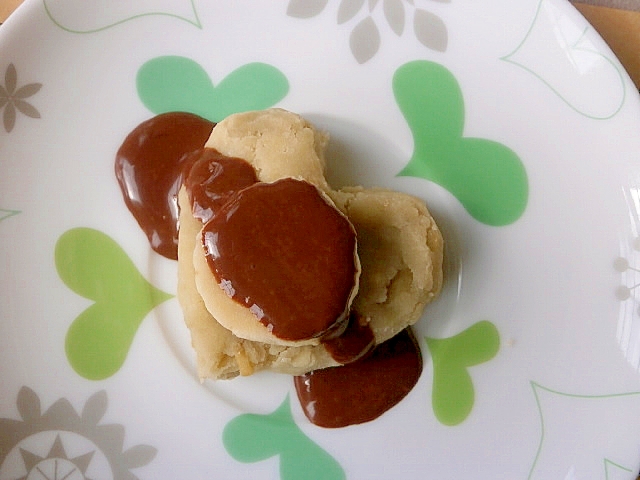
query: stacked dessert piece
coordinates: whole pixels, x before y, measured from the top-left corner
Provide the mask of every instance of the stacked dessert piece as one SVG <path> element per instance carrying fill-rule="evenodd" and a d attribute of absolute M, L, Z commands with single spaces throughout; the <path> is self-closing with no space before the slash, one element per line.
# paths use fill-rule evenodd
<path fill-rule="evenodd" d="M 199 378 L 224 379 L 265 369 L 295 375 L 352 362 L 367 354 L 370 349 L 413 325 L 422 315 L 425 305 L 438 295 L 442 285 L 443 239 L 423 201 L 412 196 L 380 188 L 349 187 L 335 190 L 326 182 L 324 152 L 329 138 L 300 116 L 280 109 L 234 114 L 216 125 L 179 191 L 178 296 L 197 356 Z"/>

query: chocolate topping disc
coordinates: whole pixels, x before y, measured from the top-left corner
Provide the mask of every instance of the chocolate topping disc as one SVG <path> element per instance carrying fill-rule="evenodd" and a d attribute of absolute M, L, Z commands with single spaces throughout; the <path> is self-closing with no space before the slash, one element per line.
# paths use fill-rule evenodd
<path fill-rule="evenodd" d="M 202 229 L 201 238 L 208 263 L 218 283 L 227 295 L 250 310 L 254 315 L 274 336 L 286 340 L 294 341 L 320 337 L 346 320 L 352 298 L 357 287 L 359 268 L 356 251 L 356 234 L 351 224 L 316 187 L 304 181 L 289 178 L 270 183 L 259 183 L 236 193 Z"/>

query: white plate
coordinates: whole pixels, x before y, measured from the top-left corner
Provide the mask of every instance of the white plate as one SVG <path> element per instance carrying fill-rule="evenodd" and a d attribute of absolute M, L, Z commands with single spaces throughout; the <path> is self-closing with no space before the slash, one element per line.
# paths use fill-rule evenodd
<path fill-rule="evenodd" d="M 406 479 L 633 479 L 640 466 L 640 320 L 640 108 L 637 92 L 613 54 L 569 3 L 559 0 L 416 1 L 298 0 L 262 2 L 30 0 L 0 30 L 0 290 L 0 478 L 103 479 L 247 478 Z M 441 226 L 447 242 L 447 282 L 441 298 L 429 307 L 416 329 L 426 364 L 418 385 L 400 404 L 374 422 L 331 431 L 316 427 L 304 418 L 289 377 L 265 374 L 227 382 L 199 384 L 194 373 L 194 359 L 175 297 L 175 264 L 153 253 L 122 201 L 113 172 L 114 154 L 127 133 L 156 110 L 187 108 L 214 117 L 242 108 L 262 108 L 273 104 L 303 114 L 332 133 L 330 180 L 335 184 L 383 185 L 425 198 Z M 137 313 L 122 303 L 122 292 L 147 283 L 172 296 L 151 302 L 133 294 L 132 305 L 145 306 Z M 172 74 L 190 85 L 161 88 L 151 84 Z M 244 80 L 259 79 L 247 94 L 229 93 Z M 487 158 L 497 159 L 496 172 L 479 181 L 486 169 Z M 410 170 L 427 178 L 399 175 L 413 156 Z M 163 74 L 135 78 L 155 65 Z M 133 271 L 114 261 L 123 257 L 133 261 Z M 281 422 L 265 422 L 279 407 Z M 190 103 L 187 92 L 203 92 Z M 95 335 L 105 325 L 113 331 Z M 484 188 L 495 180 L 504 186 Z"/>

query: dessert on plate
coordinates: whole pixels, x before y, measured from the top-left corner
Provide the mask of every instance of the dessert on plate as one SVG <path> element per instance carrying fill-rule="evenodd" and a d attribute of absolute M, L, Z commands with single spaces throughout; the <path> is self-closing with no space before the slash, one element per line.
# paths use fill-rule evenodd
<path fill-rule="evenodd" d="M 179 192 L 178 296 L 197 356 L 198 373 L 201 378 L 229 378 L 266 369 L 294 375 L 343 364 L 356 359 L 374 345 L 384 342 L 416 322 L 422 315 L 425 305 L 438 295 L 442 284 L 443 239 L 423 201 L 406 194 L 379 188 L 368 189 L 356 186 L 333 190 L 326 180 L 324 151 L 329 138 L 300 116 L 280 109 L 233 114 L 215 126 L 200 156 L 209 151 L 216 158 L 241 160 L 253 168 L 256 175 L 219 207 L 221 212 L 202 214 L 206 200 L 194 202 L 194 181 L 187 176 Z M 315 289 L 330 291 L 338 282 L 344 284 L 334 318 L 325 321 L 321 327 L 293 336 L 265 321 L 259 305 L 246 303 L 230 294 L 234 289 L 233 283 L 215 274 L 211 258 L 218 255 L 218 245 L 207 245 L 206 237 L 230 235 L 226 219 L 231 211 L 235 213 L 263 191 L 276 188 L 285 199 L 264 208 L 268 193 L 244 209 L 250 218 L 252 208 L 262 208 L 255 218 L 270 217 L 261 226 L 242 218 L 237 222 L 247 233 L 227 240 L 227 250 L 242 250 L 236 244 L 246 239 L 245 251 L 251 252 L 250 242 L 261 244 L 256 249 L 273 256 L 268 262 L 279 264 L 274 278 L 285 277 L 284 284 L 298 283 L 301 272 L 311 263 L 317 269 Z M 287 297 L 281 303 L 296 303 L 299 308 L 300 323 L 314 323 L 304 315 L 310 301 L 300 294 L 306 287 L 299 286 L 277 296 Z M 342 230 L 335 226 L 327 227 L 317 210 L 307 205 L 296 215 L 290 213 L 301 200 L 301 190 L 306 190 Z M 339 236 L 349 237 L 353 231 L 356 248 L 345 238 L 341 243 L 348 243 L 337 254 L 346 270 L 324 250 L 331 250 Z M 346 335 L 366 337 L 354 351 L 346 351 L 339 339 Z M 279 211 L 282 215 L 281 224 L 296 223 L 290 230 L 272 225 Z M 197 173 L 195 166 L 190 174 L 213 184 L 211 178 Z M 296 247 L 299 255 L 283 260 L 283 256 Z M 317 247 L 308 246 L 316 236 L 324 236 Z M 236 257 L 234 271 L 245 260 Z"/>

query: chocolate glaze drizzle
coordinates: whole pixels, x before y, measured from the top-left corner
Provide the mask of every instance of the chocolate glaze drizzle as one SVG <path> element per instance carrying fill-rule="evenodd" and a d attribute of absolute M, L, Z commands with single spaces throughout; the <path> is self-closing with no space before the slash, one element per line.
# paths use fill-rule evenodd
<path fill-rule="evenodd" d="M 258 182 L 255 170 L 250 164 L 243 159 L 228 157 L 211 148 L 202 148 L 190 153 L 185 163 L 189 171 L 184 175 L 185 179 L 184 183 L 192 206 L 193 215 L 203 223 L 207 223 L 219 209 L 223 207 L 234 194 Z"/>
<path fill-rule="evenodd" d="M 327 336 L 322 339 L 322 343 L 333 359 L 342 364 L 354 362 L 362 357 L 375 347 L 375 339 L 373 331 L 367 322 L 356 312 L 352 310 L 350 314 L 346 328 L 339 334 L 335 336 Z"/>

